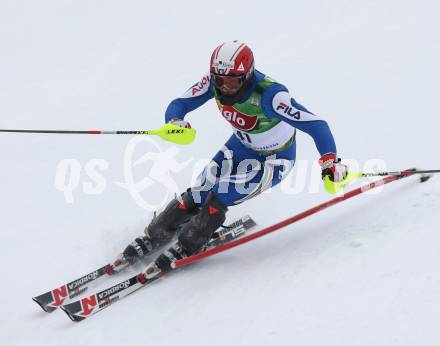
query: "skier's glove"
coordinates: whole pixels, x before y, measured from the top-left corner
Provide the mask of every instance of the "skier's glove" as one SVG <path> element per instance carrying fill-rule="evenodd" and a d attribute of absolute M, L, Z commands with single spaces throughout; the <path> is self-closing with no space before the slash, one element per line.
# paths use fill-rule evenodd
<path fill-rule="evenodd" d="M 343 180 L 347 176 L 348 172 L 348 166 L 341 163 L 341 159 L 337 158 L 335 153 L 327 153 L 320 158 L 319 163 L 321 167 L 322 171 L 322 180 L 325 176 L 329 176 L 330 180 L 334 182 L 339 182 Z"/>
<path fill-rule="evenodd" d="M 191 128 L 191 127 L 190 123 L 182 119 L 174 118 L 170 120 L 169 123 L 185 128 Z"/>

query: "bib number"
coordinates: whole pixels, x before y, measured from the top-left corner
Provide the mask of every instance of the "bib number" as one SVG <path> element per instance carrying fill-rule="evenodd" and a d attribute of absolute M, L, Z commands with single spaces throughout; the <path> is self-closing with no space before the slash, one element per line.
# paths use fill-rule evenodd
<path fill-rule="evenodd" d="M 249 143 L 252 143 L 251 139 L 248 133 L 244 132 L 244 133 L 238 130 L 236 130 L 236 133 L 238 137 L 239 137 L 241 141 Z"/>

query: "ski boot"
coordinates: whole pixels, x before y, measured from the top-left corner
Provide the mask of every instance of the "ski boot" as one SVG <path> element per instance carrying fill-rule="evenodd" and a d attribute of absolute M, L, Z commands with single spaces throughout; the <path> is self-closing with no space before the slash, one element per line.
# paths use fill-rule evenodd
<path fill-rule="evenodd" d="M 114 269 L 120 271 L 122 268 L 132 264 L 170 242 L 175 235 L 178 229 L 192 217 L 198 210 L 197 206 L 189 194 L 186 192 L 181 195 L 180 201 L 175 197 L 160 214 L 154 217 L 150 224 L 145 229 L 145 235 L 137 238 L 129 245 L 125 249 L 114 263 Z"/>
<path fill-rule="evenodd" d="M 171 264 L 177 260 L 190 256 L 202 250 L 207 245 L 213 234 L 225 221 L 227 209 L 217 198 L 212 192 L 210 192 L 203 206 L 198 213 L 191 217 L 189 221 L 183 225 L 178 235 L 178 241 L 171 247 L 160 255 L 154 263 L 162 272 L 167 272 L 172 269 Z"/>

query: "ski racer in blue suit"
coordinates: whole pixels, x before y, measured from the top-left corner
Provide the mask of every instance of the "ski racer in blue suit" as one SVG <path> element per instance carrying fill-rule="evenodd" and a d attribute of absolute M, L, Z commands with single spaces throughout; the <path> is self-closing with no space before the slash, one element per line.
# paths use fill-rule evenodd
<path fill-rule="evenodd" d="M 184 127 L 191 127 L 185 119 L 185 115 L 201 106 L 214 97 L 222 117 L 232 125 L 233 134 L 200 175 L 198 184 L 170 202 L 163 212 L 154 218 L 145 230 L 145 236 L 138 238 L 124 250 L 123 256 L 127 261 L 132 262 L 169 242 L 177 235 L 177 241 L 166 251 L 157 258 L 156 264 L 159 269 L 166 272 L 170 270 L 172 262 L 198 252 L 206 245 L 212 235 L 225 221 L 228 208 L 258 195 L 265 190 L 279 183 L 293 168 L 296 156 L 296 129 L 305 132 L 312 137 L 321 156 L 319 162 L 322 168 L 322 174 L 337 182 L 343 180 L 347 173 L 347 167 L 337 159 L 335 140 L 326 121 L 306 109 L 292 98 L 287 88 L 254 68 L 254 60 L 253 53 L 247 45 L 238 41 L 224 43 L 216 48 L 212 54 L 210 64 L 210 73 L 202 77 L 200 81 L 192 86 L 181 96 L 170 103 L 165 114 L 165 121 Z"/>

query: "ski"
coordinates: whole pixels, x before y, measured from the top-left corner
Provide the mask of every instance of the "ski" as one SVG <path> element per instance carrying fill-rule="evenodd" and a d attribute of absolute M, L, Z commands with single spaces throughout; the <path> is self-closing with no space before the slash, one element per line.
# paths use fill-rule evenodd
<path fill-rule="evenodd" d="M 54 311 L 61 306 L 71 300 L 85 292 L 88 288 L 88 285 L 92 282 L 107 275 L 107 269 L 110 265 L 110 263 L 84 276 L 45 293 L 38 296 L 32 298 L 44 311 L 49 313 Z"/>
<path fill-rule="evenodd" d="M 46 312 L 51 313 L 61 306 L 78 297 L 88 290 L 91 284 L 97 282 L 102 279 L 110 276 L 123 270 L 129 266 L 127 262 L 122 260 L 121 254 L 113 263 L 110 263 L 95 270 L 90 273 L 52 290 L 38 296 L 31 298 Z"/>
<path fill-rule="evenodd" d="M 154 261 L 147 266 L 145 270 L 140 273 L 101 291 L 76 301 L 60 306 L 72 321 L 77 322 L 81 321 L 93 315 L 119 300 L 157 280 L 165 274 L 156 267 Z M 222 228 L 216 232 L 214 236 L 204 251 L 208 250 L 229 242 L 245 234 L 246 231 L 256 225 L 253 219 L 248 216 L 246 216 L 230 225 Z"/>
<path fill-rule="evenodd" d="M 45 293 L 32 298 L 44 311 L 49 313 L 79 297 L 90 288 L 90 285 L 126 269 L 130 265 L 123 261 L 118 257 L 114 262 L 103 266 L 81 277 Z M 255 222 L 247 215 L 225 227 L 221 228 L 215 232 L 208 245 L 209 248 L 215 247 L 240 236 L 248 229 L 254 226 Z"/>
<path fill-rule="evenodd" d="M 132 277 L 117 284 L 90 296 L 61 306 L 61 308 L 68 316 L 72 321 L 77 322 L 81 321 L 93 315 L 119 300 L 136 291 L 142 287 L 158 279 L 163 273 L 158 272 L 153 276 L 152 274 L 149 278 L 145 277 L 144 273 L 140 273 Z M 154 263 L 150 265 L 151 267 Z"/>

